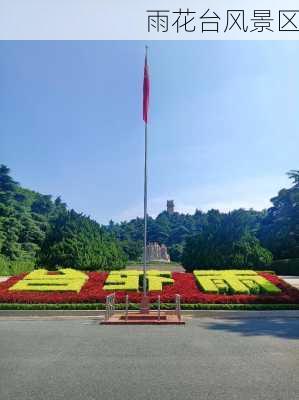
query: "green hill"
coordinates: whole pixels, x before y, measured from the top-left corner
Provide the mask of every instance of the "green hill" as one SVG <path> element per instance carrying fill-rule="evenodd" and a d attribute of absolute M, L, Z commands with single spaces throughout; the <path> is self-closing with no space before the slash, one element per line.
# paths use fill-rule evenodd
<path fill-rule="evenodd" d="M 117 241 L 102 228 L 99 224 L 88 217 L 77 213 L 73 210 L 68 210 L 66 204 L 58 197 L 53 201 L 51 196 L 42 194 L 23 188 L 11 178 L 9 169 L 1 164 L 0 169 L 0 273 L 18 272 L 32 269 L 37 264 L 52 268 L 56 266 L 70 266 L 80 269 L 103 269 L 118 268 L 124 265 L 125 256 Z"/>
<path fill-rule="evenodd" d="M 10 274 L 29 270 L 40 264 L 50 269 L 59 266 L 66 266 L 87 270 L 109 270 L 123 267 L 127 260 L 136 261 L 141 259 L 143 247 L 143 218 L 137 218 L 127 222 L 115 223 L 111 220 L 108 226 L 102 226 L 88 217 L 68 209 L 59 197 L 53 200 L 50 195 L 44 195 L 21 187 L 10 175 L 9 169 L 1 164 L 0 169 L 0 274 Z M 277 196 L 271 199 L 273 206 L 261 212 L 241 209 L 225 213 L 215 210 L 204 212 L 196 210 L 194 214 L 170 213 L 164 211 L 155 218 L 148 217 L 148 241 L 166 244 L 172 261 L 181 262 L 188 271 L 196 267 L 255 267 L 278 266 L 280 273 L 291 271 L 299 274 L 299 171 L 292 171 L 288 174 L 294 184 L 290 188 L 280 190 Z"/>
<path fill-rule="evenodd" d="M 270 265 L 272 260 L 286 259 L 291 260 L 286 263 L 274 265 L 284 265 L 286 270 L 294 271 L 297 267 L 299 275 L 299 266 L 297 261 L 295 268 L 292 260 L 299 259 L 299 171 L 293 170 L 287 174 L 293 182 L 292 188 L 280 190 L 277 196 L 271 199 L 273 206 L 267 210 L 261 211 L 239 209 L 228 213 L 223 213 L 216 210 L 211 210 L 205 213 L 197 209 L 193 215 L 187 214 L 162 212 L 155 218 L 148 217 L 148 240 L 152 242 L 165 243 L 168 247 L 171 260 L 182 262 L 187 269 L 191 269 L 197 266 L 205 267 L 250 266 L 257 266 L 262 267 Z M 115 223 L 111 221 L 105 228 L 107 232 L 112 233 L 119 240 L 129 260 L 135 260 L 141 257 L 142 252 L 143 228 L 143 219 L 136 218 L 127 222 Z M 288 264 L 292 265 L 291 269 L 287 268 Z"/>

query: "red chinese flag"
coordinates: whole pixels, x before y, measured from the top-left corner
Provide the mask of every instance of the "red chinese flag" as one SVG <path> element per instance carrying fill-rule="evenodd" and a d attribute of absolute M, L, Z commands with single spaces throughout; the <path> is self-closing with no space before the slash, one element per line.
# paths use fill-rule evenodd
<path fill-rule="evenodd" d="M 145 56 L 144 74 L 143 89 L 143 119 L 146 124 L 148 121 L 149 104 L 149 100 L 150 84 L 148 67 L 147 60 L 147 56 Z"/>

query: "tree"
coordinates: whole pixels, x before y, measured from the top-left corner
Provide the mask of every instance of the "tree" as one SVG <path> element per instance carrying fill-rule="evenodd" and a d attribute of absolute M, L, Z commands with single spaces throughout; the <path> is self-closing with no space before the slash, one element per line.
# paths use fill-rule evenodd
<path fill-rule="evenodd" d="M 171 246 L 170 246 L 168 250 L 169 256 L 170 256 L 170 260 L 176 262 L 181 262 L 182 258 L 183 250 L 183 245 L 179 244 L 175 244 Z"/>
<path fill-rule="evenodd" d="M 231 267 L 251 267 L 268 266 L 272 264 L 273 257 L 270 251 L 262 247 L 259 241 L 256 237 L 249 233 L 245 233 L 238 242 L 233 243 L 232 253 L 229 258 L 231 261 Z"/>
<path fill-rule="evenodd" d="M 48 214 L 53 210 L 54 206 L 52 201 L 51 200 L 51 196 L 47 195 L 41 195 L 32 203 L 31 208 L 32 212 L 43 215 Z M 59 201 L 58 203 L 56 198 L 56 203 L 55 205 L 59 207 L 61 204 Z"/>
<path fill-rule="evenodd" d="M 299 184 L 299 170 L 291 170 L 286 174 L 288 175 L 290 179 L 292 179 L 294 184 L 296 185 L 294 186 L 298 186 Z"/>
<path fill-rule="evenodd" d="M 284 189 L 280 190 L 277 196 L 271 199 L 273 206 L 269 208 L 259 231 L 258 236 L 264 246 L 271 250 L 275 259 L 299 258 L 299 170 L 293 170 L 288 173 L 288 175 L 293 182 L 293 186 L 289 189 Z"/>
<path fill-rule="evenodd" d="M 144 219 L 138 217 L 127 222 L 115 223 L 111 220 L 108 226 L 101 226 L 87 217 L 67 209 L 67 205 L 58 197 L 53 201 L 50 195 L 44 195 L 22 187 L 11 177 L 9 168 L 0 164 L 0 258 L 9 262 L 29 260 L 33 263 L 41 262 L 50 267 L 57 265 L 71 266 L 86 269 L 104 269 L 117 268 L 123 265 L 125 259 L 138 260 L 142 256 L 144 228 Z M 299 258 L 299 170 L 291 170 L 288 174 L 293 183 L 291 188 L 282 190 L 272 200 L 272 207 L 262 212 L 239 209 L 226 214 L 214 209 L 205 213 L 197 209 L 193 215 L 186 214 L 161 212 L 156 218 L 148 217 L 148 239 L 168 246 L 171 259 L 178 262 L 182 259 L 187 268 L 191 269 L 195 267 L 267 266 L 271 259 L 271 251 L 275 259 L 290 258 Z"/>
<path fill-rule="evenodd" d="M 42 245 L 39 256 L 40 263 L 48 267 L 54 267 L 58 266 L 71 267 L 86 270 L 96 270 L 100 269 L 105 270 L 121 268 L 124 264 L 125 256 L 117 242 L 110 236 L 105 233 L 98 223 L 83 215 L 72 210 L 62 212 L 51 220 L 50 228 Z"/>
<path fill-rule="evenodd" d="M 125 240 L 120 242 L 120 245 L 125 255 L 128 260 L 133 261 L 139 260 L 142 256 L 143 252 L 143 242 L 141 241 Z"/>
<path fill-rule="evenodd" d="M 148 231 L 148 241 L 155 242 L 168 246 L 170 256 L 172 260 L 179 261 L 181 258 L 182 249 L 188 237 L 201 233 L 205 227 L 209 226 L 212 230 L 216 228 L 227 214 L 222 213 L 217 210 L 211 210 L 205 214 L 197 209 L 193 215 L 176 213 L 170 214 L 165 211 L 161 213 L 154 219 L 149 216 Z M 240 209 L 232 212 L 227 216 L 226 225 L 222 225 L 223 235 L 229 237 L 234 236 L 238 239 L 240 236 L 238 229 L 243 232 L 244 225 L 255 235 L 258 230 L 261 221 L 265 213 L 252 210 L 246 210 Z M 127 222 L 115 223 L 111 220 L 108 226 L 104 227 L 106 231 L 114 234 L 116 238 L 122 242 L 139 241 L 143 240 L 144 221 L 140 217 Z"/>
<path fill-rule="evenodd" d="M 21 225 L 19 221 L 14 214 L 6 218 L 2 222 L 2 227 L 4 234 L 4 239 L 2 243 L 1 252 L 3 255 L 12 260 L 18 259 L 21 255 L 21 245 L 18 240 L 18 235 Z"/>
<path fill-rule="evenodd" d="M 0 255 L 2 262 L 9 264 L 15 261 L 31 261 L 35 263 L 42 261 L 44 266 L 54 267 L 56 264 L 86 269 L 109 268 L 117 268 L 123 265 L 124 254 L 115 238 L 103 231 L 99 224 L 85 216 L 78 214 L 74 211 L 68 211 L 65 203 L 58 197 L 53 201 L 50 195 L 43 195 L 23 188 L 11 178 L 9 168 L 1 164 L 0 169 Z"/>
<path fill-rule="evenodd" d="M 189 271 L 198 268 L 208 268 L 212 269 L 236 267 L 261 267 L 268 266 L 272 260 L 272 255 L 267 249 L 263 248 L 258 240 L 254 235 L 255 225 L 253 216 L 241 209 L 227 214 L 222 214 L 215 210 L 212 210 L 207 213 L 207 221 L 200 233 L 191 237 L 187 238 L 182 257 L 183 266 Z"/>
<path fill-rule="evenodd" d="M 6 166 L 2 164 L 0 166 L 0 192 L 13 192 L 15 191 L 18 184 L 18 183 L 13 180 L 10 176 L 10 169 Z"/>

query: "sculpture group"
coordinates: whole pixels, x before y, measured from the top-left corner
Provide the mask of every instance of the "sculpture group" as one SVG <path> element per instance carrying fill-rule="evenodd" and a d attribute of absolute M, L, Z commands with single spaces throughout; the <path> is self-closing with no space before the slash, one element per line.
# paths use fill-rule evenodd
<path fill-rule="evenodd" d="M 160 245 L 159 244 L 154 242 L 155 243 L 150 243 L 148 244 L 146 249 L 147 253 L 147 261 L 149 262 L 154 261 L 165 262 L 169 263 L 170 261 L 170 257 L 167 251 L 167 248 L 164 244 Z"/>

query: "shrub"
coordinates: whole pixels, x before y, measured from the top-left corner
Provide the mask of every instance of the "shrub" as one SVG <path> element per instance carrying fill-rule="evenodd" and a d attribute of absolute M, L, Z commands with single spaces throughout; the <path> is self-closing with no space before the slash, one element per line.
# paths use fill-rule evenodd
<path fill-rule="evenodd" d="M 88 275 L 82 272 L 71 269 L 61 269 L 55 274 L 48 274 L 48 271 L 44 269 L 39 269 L 30 273 L 9 288 L 9 291 L 25 291 L 42 292 L 65 291 L 73 291 L 79 293 L 82 287 L 88 278 Z"/>
<path fill-rule="evenodd" d="M 111 271 L 108 277 L 105 282 L 104 290 L 127 290 L 138 291 L 140 286 L 142 286 L 142 282 L 139 281 L 141 277 L 143 281 L 143 272 L 138 270 L 124 270 L 122 271 Z M 171 277 L 171 272 L 167 271 L 152 270 L 148 270 L 146 274 L 147 278 L 147 285 L 149 291 L 163 291 L 163 284 L 169 284 L 175 282 Z"/>
<path fill-rule="evenodd" d="M 24 272 L 31 272 L 33 269 L 34 271 L 35 263 L 33 260 L 18 260 L 14 261 L 10 260 L 0 255 L 0 276 L 10 276 L 17 275 Z"/>
<path fill-rule="evenodd" d="M 277 274 L 284 275 L 290 275 L 299 276 L 299 258 L 293 258 L 295 259 L 290 259 L 274 260 L 271 266 L 271 267 Z"/>
<path fill-rule="evenodd" d="M 222 269 L 230 267 L 238 268 L 249 267 L 256 267 L 263 268 L 270 265 L 272 261 L 272 255 L 270 251 L 261 246 L 260 242 L 252 233 L 248 232 L 238 219 L 238 211 L 224 215 L 218 215 L 216 222 L 211 223 L 203 227 L 203 231 L 194 236 L 187 238 L 184 248 L 182 258 L 182 263 L 187 272 L 192 272 L 198 265 L 202 269 L 207 268 Z"/>
<path fill-rule="evenodd" d="M 160 295 L 161 303 L 173 303 L 176 294 L 181 294 L 181 304 L 193 304 L 197 303 L 206 304 L 212 304 L 216 303 L 221 304 L 235 303 L 250 304 L 279 304 L 299 304 L 299 291 L 288 284 L 276 276 L 265 273 L 258 274 L 263 277 L 281 290 L 281 293 L 239 294 L 214 294 L 206 293 L 199 289 L 194 275 L 189 273 L 172 272 L 173 284 L 168 285 L 164 285 L 162 292 L 149 292 L 149 298 L 152 303 L 156 302 L 158 294 Z M 38 291 L 10 291 L 9 288 L 24 278 L 24 274 L 9 278 L 7 281 L 0 283 L 0 303 L 105 303 L 107 294 L 112 292 L 103 289 L 108 273 L 104 272 L 87 272 L 89 278 L 82 287 L 79 293 L 74 291 L 54 291 L 50 292 Z M 116 291 L 116 303 L 124 303 L 126 294 L 129 294 L 129 299 L 130 303 L 140 303 L 142 296 L 142 292 Z"/>
<path fill-rule="evenodd" d="M 194 274 L 200 287 L 204 292 L 218 294 L 218 293 L 245 294 L 257 294 L 261 292 L 272 294 L 280 293 L 281 290 L 262 276 L 251 270 L 194 270 Z"/>

